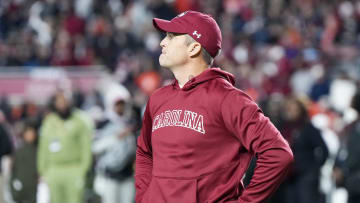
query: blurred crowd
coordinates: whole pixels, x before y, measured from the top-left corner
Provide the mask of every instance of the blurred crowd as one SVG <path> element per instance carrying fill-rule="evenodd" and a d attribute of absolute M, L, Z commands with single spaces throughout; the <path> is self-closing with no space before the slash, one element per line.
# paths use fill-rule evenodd
<path fill-rule="evenodd" d="M 356 141 L 359 108 L 357 92 L 360 82 L 360 0 L 275 0 L 269 1 L 255 0 L 62 0 L 0 0 L 0 73 L 3 66 L 8 70 L 19 65 L 28 71 L 38 68 L 64 68 L 76 66 L 83 69 L 93 65 L 103 65 L 116 85 L 113 90 L 106 85 L 90 93 L 79 92 L 74 89 L 62 96 L 70 99 L 72 106 L 83 110 L 92 121 L 80 128 L 88 128 L 91 141 L 88 151 L 94 161 L 83 165 L 90 171 L 86 178 L 79 180 L 86 190 L 72 190 L 73 197 L 83 193 L 88 202 L 94 201 L 96 194 L 105 202 L 119 202 L 121 197 L 110 197 L 115 193 L 129 198 L 121 202 L 131 202 L 133 193 L 132 165 L 135 139 L 141 126 L 141 113 L 147 98 L 155 89 L 170 82 L 172 75 L 158 65 L 158 57 L 161 51 L 159 44 L 164 35 L 153 29 L 152 17 L 170 19 L 186 10 L 198 10 L 212 15 L 220 25 L 223 38 L 221 54 L 215 59 L 215 65 L 235 75 L 237 87 L 249 94 L 260 106 L 288 141 L 294 151 L 296 163 L 284 183 L 270 202 L 315 202 L 359 202 L 360 192 L 356 187 L 360 182 L 360 168 L 357 163 Z M 29 169 L 25 174 L 34 174 L 35 178 L 29 181 L 36 184 L 47 176 L 55 183 L 59 181 L 35 167 L 42 144 L 42 133 L 51 112 L 58 112 L 53 108 L 54 100 L 48 101 L 50 105 L 42 106 L 30 101 L 9 101 L 6 95 L 0 95 L 1 154 L 11 155 L 11 163 L 12 169 L 8 171 L 23 177 L 16 179 L 12 175 L 8 190 L 16 199 L 20 178 L 27 178 L 16 165 L 26 164 Z M 46 150 L 60 150 L 63 144 L 56 138 Z M 72 177 L 61 178 L 61 184 L 65 184 Z M 22 161 L 24 153 L 33 162 Z M 70 118 L 57 113 L 61 121 Z M 51 191 L 55 187 L 49 183 Z M 119 98 L 112 98 L 119 93 Z"/>

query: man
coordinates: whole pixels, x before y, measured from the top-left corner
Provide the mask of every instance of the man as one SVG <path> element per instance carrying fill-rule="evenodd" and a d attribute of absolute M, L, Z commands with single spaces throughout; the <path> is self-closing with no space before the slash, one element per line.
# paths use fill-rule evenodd
<path fill-rule="evenodd" d="M 154 26 L 161 31 L 166 32 L 166 37 L 160 42 L 162 52 L 159 58 L 160 65 L 170 70 L 174 75 L 176 79 L 172 84 L 159 89 L 150 97 L 144 114 L 142 131 L 138 141 L 138 145 L 136 157 L 136 203 L 147 203 L 154 202 L 158 203 L 167 202 L 175 203 L 216 202 L 235 202 L 248 203 L 264 202 L 268 197 L 278 186 L 284 177 L 289 166 L 293 159 L 292 153 L 286 141 L 249 96 L 234 87 L 234 76 L 217 68 L 210 68 L 214 57 L 218 55 L 221 48 L 221 32 L 215 20 L 209 16 L 195 11 L 187 11 L 168 21 L 155 18 L 153 22 Z M 243 186 L 242 179 L 253 155 L 257 156 L 257 166 L 250 184 L 245 190 Z"/>
<path fill-rule="evenodd" d="M 40 132 L 38 152 L 38 170 L 40 175 L 49 186 L 50 192 L 51 203 L 82 203 L 85 184 L 86 175 L 91 163 L 91 137 L 93 133 L 93 124 L 83 112 L 72 107 L 71 100 L 71 94 L 64 91 L 58 91 L 54 96 L 53 112 L 46 116 L 41 127 Z"/>

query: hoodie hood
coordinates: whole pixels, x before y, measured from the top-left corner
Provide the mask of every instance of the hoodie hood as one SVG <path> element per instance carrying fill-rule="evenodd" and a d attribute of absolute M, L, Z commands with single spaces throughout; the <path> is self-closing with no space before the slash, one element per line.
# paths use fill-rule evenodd
<path fill-rule="evenodd" d="M 131 96 L 130 93 L 127 88 L 120 84 L 114 83 L 115 84 L 108 85 L 106 91 L 105 93 L 104 91 L 105 105 L 105 110 L 107 118 L 114 122 L 118 121 L 122 119 L 114 110 L 114 105 L 115 107 L 116 102 L 121 100 L 128 104 L 129 101 Z"/>
<path fill-rule="evenodd" d="M 232 84 L 233 85 L 235 85 L 235 78 L 233 74 L 227 72 L 220 69 L 221 68 L 214 67 L 213 68 L 209 68 L 203 72 L 199 75 L 191 79 L 185 84 L 181 90 L 187 91 L 190 90 L 200 84 L 217 78 L 222 78 L 226 80 Z M 180 89 L 178 82 L 176 79 L 173 84 L 173 85 L 175 88 Z"/>

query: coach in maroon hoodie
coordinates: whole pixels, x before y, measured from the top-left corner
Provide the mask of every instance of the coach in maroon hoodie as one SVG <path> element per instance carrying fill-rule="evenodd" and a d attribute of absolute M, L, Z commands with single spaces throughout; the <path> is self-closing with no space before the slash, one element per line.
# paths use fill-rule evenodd
<path fill-rule="evenodd" d="M 234 76 L 217 68 L 211 68 L 213 58 L 220 52 L 222 39 L 220 30 L 213 17 L 194 11 L 189 11 L 181 14 L 169 21 L 154 18 L 153 23 L 156 28 L 166 33 L 166 37 L 161 42 L 162 53 L 159 58 L 160 65 L 171 70 L 176 79 L 173 84 L 160 88 L 149 99 L 144 116 L 142 132 L 138 140 L 138 145 L 136 157 L 136 203 L 199 203 L 228 202 L 250 203 L 264 202 L 269 196 L 280 184 L 293 160 L 293 155 L 288 145 L 279 132 L 249 96 L 234 87 Z M 245 189 L 242 183 L 242 179 L 249 165 L 250 160 L 253 155 L 257 156 L 257 166 L 249 186 Z"/>

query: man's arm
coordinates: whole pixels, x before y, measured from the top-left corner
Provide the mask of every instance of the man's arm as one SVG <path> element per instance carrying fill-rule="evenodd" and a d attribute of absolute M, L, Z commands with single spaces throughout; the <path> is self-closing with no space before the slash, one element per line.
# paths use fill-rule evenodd
<path fill-rule="evenodd" d="M 151 139 L 152 125 L 152 121 L 149 109 L 150 107 L 148 102 L 146 109 L 144 113 L 143 122 L 140 136 L 139 137 L 137 143 L 136 157 L 135 176 L 136 200 L 137 203 L 141 202 L 144 194 L 146 191 L 150 183 L 152 175 L 153 162 L 152 155 Z"/>
<path fill-rule="evenodd" d="M 288 144 L 267 117 L 264 116 L 262 112 L 254 102 L 245 94 L 237 90 L 232 90 L 224 99 L 222 105 L 222 113 L 224 120 L 227 129 L 233 132 L 243 146 L 257 157 L 256 167 L 250 183 L 243 192 L 238 200 L 239 203 L 257 203 L 264 202 L 277 188 L 285 177 L 288 168 L 293 161 L 293 155 Z"/>

